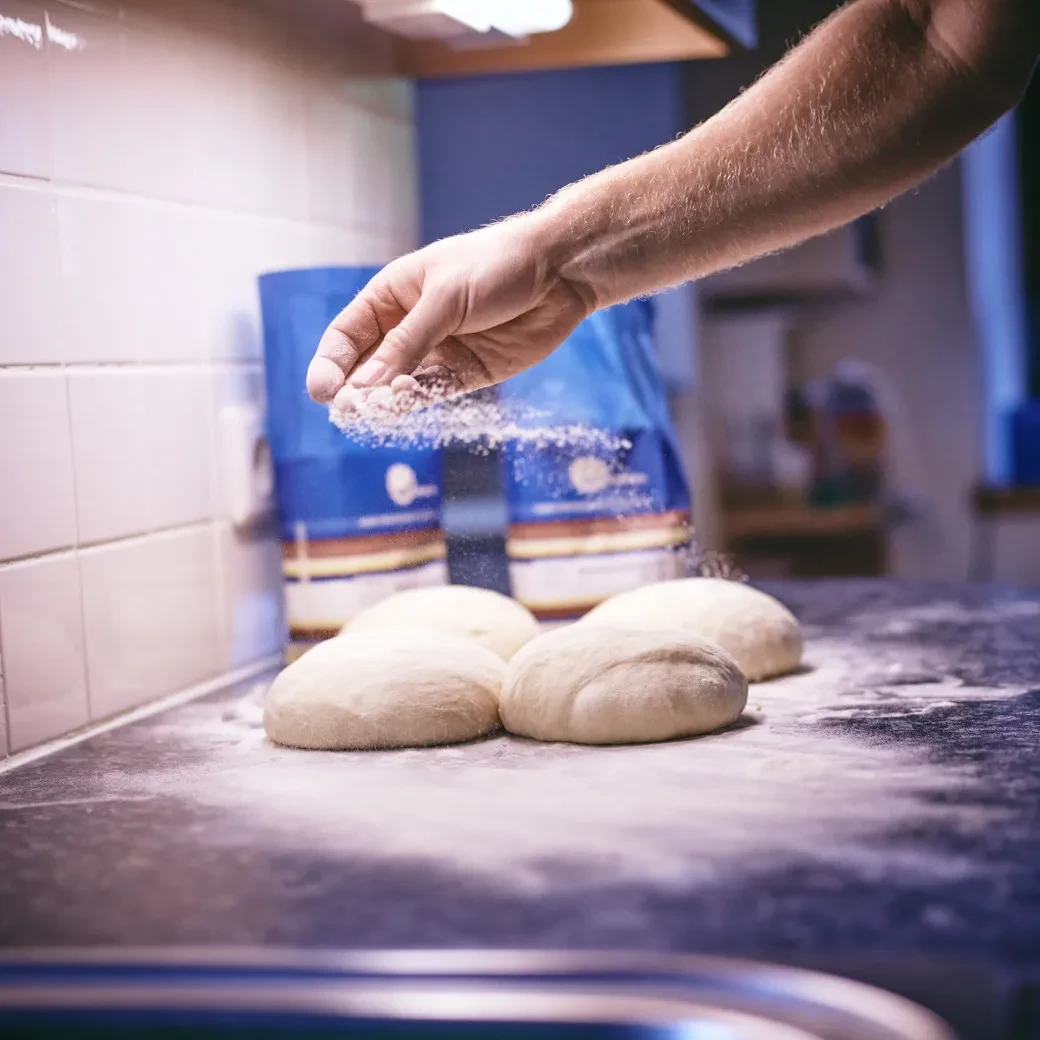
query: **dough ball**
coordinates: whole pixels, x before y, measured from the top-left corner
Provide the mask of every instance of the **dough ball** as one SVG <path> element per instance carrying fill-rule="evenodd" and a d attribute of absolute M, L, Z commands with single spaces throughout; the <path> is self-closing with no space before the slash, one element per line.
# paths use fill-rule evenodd
<path fill-rule="evenodd" d="M 711 732 L 736 720 L 747 702 L 747 681 L 729 654 L 680 630 L 580 623 L 541 634 L 518 652 L 507 669 L 499 706 L 503 724 L 508 731 L 541 740 L 593 744 L 643 743 Z"/>
<path fill-rule="evenodd" d="M 721 647 L 733 657 L 750 681 L 754 681 L 793 671 L 800 663 L 802 652 L 802 635 L 797 621 L 790 611 L 774 598 L 746 584 L 715 578 L 700 577 L 660 582 L 616 595 L 590 611 L 580 623 L 618 623 L 677 627 Z"/>
<path fill-rule="evenodd" d="M 539 624 L 530 611 L 516 601 L 495 591 L 462 585 L 446 585 L 405 590 L 385 598 L 359 614 L 344 627 L 344 633 L 403 627 L 428 630 L 456 635 L 476 643 L 508 661 L 517 650 L 541 631 Z"/>
<path fill-rule="evenodd" d="M 271 741 L 294 747 L 325 750 L 385 748 L 445 744 L 468 740 L 488 733 L 498 726 L 497 700 L 505 668 L 501 659 L 489 651 L 463 639 L 429 631 L 400 629 L 344 634 L 319 644 L 278 674 L 266 696 L 263 727 Z"/>

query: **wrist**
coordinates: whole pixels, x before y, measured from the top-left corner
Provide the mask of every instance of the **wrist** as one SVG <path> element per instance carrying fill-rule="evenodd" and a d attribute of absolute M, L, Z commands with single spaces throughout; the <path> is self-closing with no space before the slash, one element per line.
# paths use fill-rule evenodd
<path fill-rule="evenodd" d="M 590 313 L 610 302 L 594 274 L 592 258 L 596 245 L 605 229 L 601 229 L 595 214 L 586 208 L 577 194 L 580 184 L 568 186 L 525 215 L 530 242 L 544 281 L 566 285 L 584 301 Z"/>

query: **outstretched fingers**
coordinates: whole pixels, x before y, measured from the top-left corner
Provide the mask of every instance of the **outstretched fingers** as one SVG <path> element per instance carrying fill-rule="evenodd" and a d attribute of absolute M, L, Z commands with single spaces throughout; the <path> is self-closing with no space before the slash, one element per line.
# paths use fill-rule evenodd
<path fill-rule="evenodd" d="M 410 277 L 389 277 L 384 268 L 332 322 L 323 335 L 307 372 L 307 390 L 318 403 L 330 403 L 348 385 L 368 389 L 391 385 L 398 376 L 413 374 L 430 351 L 455 331 L 461 319 L 454 294 L 426 286 L 416 291 L 409 287 Z M 412 273 L 397 271 L 398 276 Z"/>
<path fill-rule="evenodd" d="M 362 356 L 379 342 L 381 326 L 375 303 L 377 297 L 368 286 L 330 323 L 321 337 L 315 355 L 308 368 L 306 379 L 307 390 L 314 400 L 322 404 L 331 402 L 344 385 L 349 374 Z"/>
<path fill-rule="evenodd" d="M 413 307 L 388 331 L 375 351 L 350 377 L 350 384 L 363 388 L 392 385 L 399 377 L 411 375 L 421 364 L 428 353 L 454 331 L 458 323 L 447 295 L 426 290 Z"/>
<path fill-rule="evenodd" d="M 439 365 L 412 374 L 396 376 L 389 385 L 385 384 L 375 387 L 356 387 L 352 380 L 344 385 L 335 396 L 332 407 L 340 424 L 359 422 L 391 423 L 414 412 L 446 401 L 467 389 L 450 369 Z"/>

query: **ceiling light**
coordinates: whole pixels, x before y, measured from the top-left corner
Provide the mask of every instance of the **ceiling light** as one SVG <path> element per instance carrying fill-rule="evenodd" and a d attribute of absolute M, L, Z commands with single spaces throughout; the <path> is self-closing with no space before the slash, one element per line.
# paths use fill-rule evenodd
<path fill-rule="evenodd" d="M 434 37 L 449 38 L 476 34 L 499 33 L 518 38 L 537 33 L 557 31 L 568 23 L 573 15 L 572 0 L 359 0 L 364 18 L 392 32 L 411 37 Z"/>

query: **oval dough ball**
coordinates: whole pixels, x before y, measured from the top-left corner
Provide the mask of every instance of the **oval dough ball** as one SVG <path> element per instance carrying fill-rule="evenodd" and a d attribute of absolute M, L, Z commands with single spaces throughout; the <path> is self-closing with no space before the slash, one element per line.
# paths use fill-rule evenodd
<path fill-rule="evenodd" d="M 628 626 L 577 624 L 544 633 L 519 650 L 507 670 L 498 706 L 504 727 L 511 732 L 541 740 L 593 744 L 641 743 L 706 733 L 735 721 L 747 702 L 747 681 L 735 662 L 724 651 L 682 631 Z"/>
<path fill-rule="evenodd" d="M 361 612 L 343 628 L 343 633 L 405 627 L 447 633 L 465 638 L 495 653 L 507 662 L 519 648 L 540 633 L 541 629 L 535 617 L 520 603 L 495 591 L 463 585 L 448 585 L 405 590 L 392 595 Z"/>
<path fill-rule="evenodd" d="M 428 631 L 399 629 L 341 635 L 319 644 L 283 670 L 275 679 L 264 701 L 264 728 L 271 741 L 293 747 L 328 750 L 385 748 L 447 744 L 472 739 L 491 732 L 498 724 L 497 700 L 506 665 L 492 652 L 462 639 Z"/>
<path fill-rule="evenodd" d="M 778 600 L 746 584 L 715 578 L 697 577 L 656 583 L 616 595 L 590 611 L 580 623 L 618 623 L 676 627 L 719 646 L 733 657 L 750 681 L 755 681 L 793 671 L 800 663 L 802 652 L 802 635 L 797 620 Z"/>

